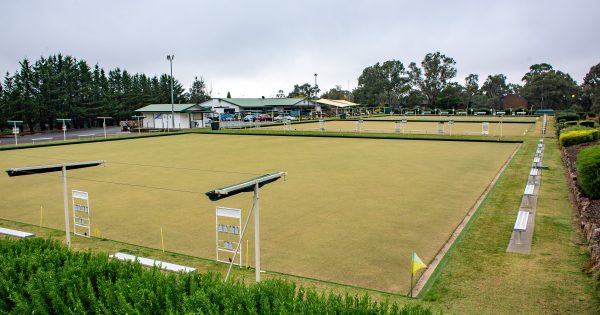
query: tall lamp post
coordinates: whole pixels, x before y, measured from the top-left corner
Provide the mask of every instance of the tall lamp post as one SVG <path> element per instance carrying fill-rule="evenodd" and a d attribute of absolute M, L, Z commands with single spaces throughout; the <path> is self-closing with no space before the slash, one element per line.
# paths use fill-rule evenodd
<path fill-rule="evenodd" d="M 314 86 L 315 94 L 315 99 L 316 97 L 318 84 L 317 86 L 317 78 L 318 74 L 316 73 L 314 74 L 315 80 L 315 88 Z M 321 107 L 320 109 L 320 118 L 322 121 L 322 113 L 323 109 Z"/>
<path fill-rule="evenodd" d="M 108 117 L 102 116 L 101 117 L 97 117 L 98 119 L 102 119 L 103 120 L 103 124 L 104 138 L 108 137 L 107 136 L 106 127 L 106 119 L 112 119 L 112 117 Z"/>
<path fill-rule="evenodd" d="M 173 84 L 173 77 L 172 64 L 174 57 L 174 55 L 167 55 L 167 58 L 170 62 L 170 69 L 171 89 L 171 94 L 172 120 L 172 124 L 173 128 L 175 128 L 174 117 L 174 103 Z M 169 126 L 167 121 L 167 131 L 169 131 Z"/>

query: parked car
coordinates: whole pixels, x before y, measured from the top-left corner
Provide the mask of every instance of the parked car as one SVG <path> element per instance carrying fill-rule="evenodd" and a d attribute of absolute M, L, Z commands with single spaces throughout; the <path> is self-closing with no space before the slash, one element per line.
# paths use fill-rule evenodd
<path fill-rule="evenodd" d="M 220 120 L 223 121 L 231 121 L 235 120 L 235 116 L 233 114 L 223 113 L 221 114 L 220 115 Z"/>
<path fill-rule="evenodd" d="M 245 117 L 244 115 L 243 121 L 246 122 L 254 122 L 256 120 L 256 116 L 252 115 L 246 115 Z"/>
<path fill-rule="evenodd" d="M 256 119 L 259 121 L 271 121 L 273 120 L 271 116 L 267 114 L 262 114 L 258 115 Z"/>
<path fill-rule="evenodd" d="M 284 116 L 279 115 L 274 118 L 275 121 L 279 121 L 280 122 L 285 120 L 290 121 L 298 120 L 297 119 L 297 117 L 292 116 L 288 115 Z"/>

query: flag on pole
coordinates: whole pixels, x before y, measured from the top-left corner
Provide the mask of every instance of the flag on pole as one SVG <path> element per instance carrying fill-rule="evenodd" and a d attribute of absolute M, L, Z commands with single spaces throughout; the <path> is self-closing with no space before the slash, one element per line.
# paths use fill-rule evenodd
<path fill-rule="evenodd" d="M 422 262 L 422 261 L 415 252 L 413 252 L 412 257 L 411 268 L 412 266 L 412 273 L 413 275 L 419 270 L 427 267 L 427 265 Z"/>

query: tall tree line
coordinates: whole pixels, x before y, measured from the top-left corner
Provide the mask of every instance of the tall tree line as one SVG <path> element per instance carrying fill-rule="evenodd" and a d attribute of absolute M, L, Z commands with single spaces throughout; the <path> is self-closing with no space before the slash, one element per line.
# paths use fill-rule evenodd
<path fill-rule="evenodd" d="M 20 62 L 20 69 L 12 74 L 6 73 L 0 85 L 0 129 L 6 129 L 8 120 L 22 120 L 29 131 L 58 128 L 56 118 L 72 118 L 72 127 L 77 128 L 97 126 L 100 121 L 95 117 L 104 116 L 113 117 L 112 123 L 129 119 L 136 109 L 152 103 L 171 103 L 171 77 L 166 74 L 151 77 L 141 73 L 132 74 L 126 70 L 118 68 L 112 69 L 107 72 L 97 64 L 92 67 L 84 60 L 79 60 L 67 55 L 59 54 L 41 58 L 33 62 L 26 58 Z M 193 85 L 194 89 L 187 94 L 178 80 L 173 80 L 174 103 L 185 102 L 192 98 L 196 101 L 201 101 L 210 97 L 206 91 L 204 81 L 196 79 Z"/>
<path fill-rule="evenodd" d="M 392 60 L 366 67 L 358 78 L 358 87 L 352 91 L 339 91 L 343 94 L 350 94 L 355 102 L 375 106 L 410 107 L 455 109 L 502 109 L 502 97 L 513 94 L 525 97 L 533 109 L 550 108 L 558 110 L 572 109 L 578 111 L 600 111 L 600 64 L 593 66 L 580 86 L 567 73 L 554 69 L 551 65 L 544 63 L 532 65 L 522 79 L 523 85 L 508 83 L 505 74 L 489 74 L 480 86 L 478 74 L 470 74 L 464 79 L 465 83 L 461 84 L 455 80 L 457 72 L 455 60 L 439 52 L 427 54 L 419 64 L 412 62 L 406 68 L 401 61 Z"/>

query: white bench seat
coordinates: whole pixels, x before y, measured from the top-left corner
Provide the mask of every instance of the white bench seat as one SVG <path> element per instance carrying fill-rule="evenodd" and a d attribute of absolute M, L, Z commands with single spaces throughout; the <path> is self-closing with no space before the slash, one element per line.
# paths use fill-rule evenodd
<path fill-rule="evenodd" d="M 524 192 L 524 195 L 529 196 L 533 195 L 534 193 L 534 187 L 536 187 L 532 184 L 528 184 L 528 186 L 527 184 Z"/>
<path fill-rule="evenodd" d="M 49 141 L 53 140 L 53 137 L 45 137 L 41 138 L 35 138 L 31 139 L 33 144 L 34 143 L 37 141 L 39 142 L 40 141 Z"/>
<path fill-rule="evenodd" d="M 141 265 L 149 267 L 158 267 L 158 268 L 170 271 L 177 272 L 183 271 L 184 272 L 191 272 L 196 270 L 195 268 L 179 265 L 171 263 L 154 260 L 149 258 L 139 257 L 129 254 L 119 252 L 109 257 L 124 261 L 138 261 Z"/>
<path fill-rule="evenodd" d="M 30 237 L 35 235 L 32 233 L 4 228 L 0 227 L 0 234 L 2 234 L 17 237 L 21 238 L 25 238 Z"/>
<path fill-rule="evenodd" d="M 526 231 L 526 230 L 528 219 L 528 217 L 530 213 L 528 211 L 524 211 L 520 210 L 519 209 L 517 218 L 515 222 L 514 229 L 516 231 L 521 231 L 519 232 Z"/>

